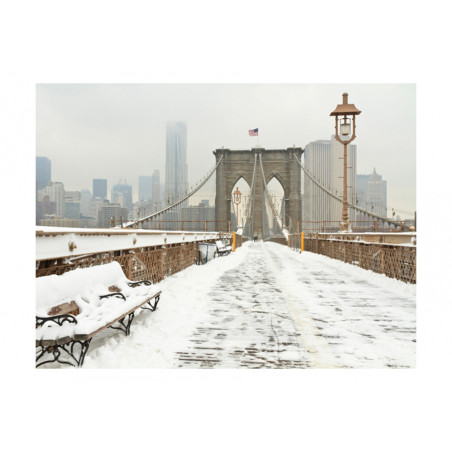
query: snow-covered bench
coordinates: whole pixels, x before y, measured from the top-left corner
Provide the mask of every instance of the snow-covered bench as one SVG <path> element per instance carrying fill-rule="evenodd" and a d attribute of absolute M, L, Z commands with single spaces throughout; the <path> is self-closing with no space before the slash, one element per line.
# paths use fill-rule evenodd
<path fill-rule="evenodd" d="M 119 263 L 113 262 L 108 264 L 73 270 L 60 276 L 54 275 L 36 278 L 36 340 L 37 354 L 36 361 L 37 367 L 45 363 L 54 362 L 82 366 L 92 338 L 98 333 L 109 327 L 122 330 L 128 336 L 130 332 L 130 327 L 136 310 L 141 308 L 153 311 L 157 308 L 161 292 L 160 287 L 148 281 L 131 281 L 126 278 Z M 68 354 L 72 361 L 63 359 Z M 47 355 L 51 355 L 51 359 L 44 360 Z"/>
<path fill-rule="evenodd" d="M 219 240 L 215 242 L 217 247 L 216 253 L 218 256 L 227 255 L 232 251 L 232 247 L 225 241 L 223 240 Z"/>

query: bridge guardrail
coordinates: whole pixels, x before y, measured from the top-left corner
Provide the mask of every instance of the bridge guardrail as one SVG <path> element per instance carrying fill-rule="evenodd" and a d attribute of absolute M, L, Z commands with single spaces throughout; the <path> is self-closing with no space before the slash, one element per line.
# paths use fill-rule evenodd
<path fill-rule="evenodd" d="M 416 284 L 416 245 L 412 241 L 413 234 L 406 234 L 412 239 L 407 243 L 385 243 L 379 239 L 385 234 L 378 234 L 373 237 L 371 235 L 364 237 L 355 234 L 354 240 L 347 234 L 327 234 L 309 233 L 304 235 L 304 250 L 319 254 L 351 264 L 409 283 Z M 291 234 L 289 237 L 288 246 L 295 249 L 301 249 L 301 234 Z M 393 238 L 395 234 L 387 234 Z"/>
<path fill-rule="evenodd" d="M 145 279 L 157 282 L 197 262 L 198 258 L 198 243 L 203 242 L 215 243 L 221 234 L 217 232 L 181 232 L 165 231 L 161 233 L 151 231 L 127 229 L 99 229 L 95 230 L 54 228 L 36 228 L 36 277 L 54 274 L 58 275 L 74 269 L 109 263 L 113 261 L 119 262 L 128 278 L 132 280 Z"/>
<path fill-rule="evenodd" d="M 86 256 L 76 256 L 70 260 L 64 259 L 37 261 L 36 277 L 46 276 L 54 274 L 59 275 L 77 268 L 84 268 L 97 265 L 101 265 L 116 261 L 120 264 L 127 278 L 134 280 L 149 280 L 155 283 L 161 281 L 164 277 L 169 276 L 195 264 L 198 260 L 198 242 L 192 242 L 141 248 L 135 249 L 126 249 L 122 250 L 98 253 Z M 215 240 L 208 240 L 207 242 L 215 243 Z"/>
<path fill-rule="evenodd" d="M 159 234 L 143 230 L 139 231 L 133 229 L 121 230 L 116 229 L 100 230 L 78 230 L 64 231 L 63 228 L 42 231 L 38 229 L 36 233 L 37 243 L 36 277 L 46 276 L 54 274 L 59 275 L 77 268 L 82 268 L 105 264 L 115 261 L 119 262 L 126 276 L 132 280 L 150 280 L 155 283 L 198 262 L 198 243 L 214 243 L 219 239 L 228 239 L 232 245 L 232 233 L 215 232 L 182 233 L 167 231 L 163 234 Z M 236 233 L 235 248 L 242 246 L 242 236 Z"/>

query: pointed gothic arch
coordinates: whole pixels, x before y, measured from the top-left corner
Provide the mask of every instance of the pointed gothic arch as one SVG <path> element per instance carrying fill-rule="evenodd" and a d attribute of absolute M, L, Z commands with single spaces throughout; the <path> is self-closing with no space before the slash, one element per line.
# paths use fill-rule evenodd
<path fill-rule="evenodd" d="M 217 224 L 228 222 L 231 210 L 231 198 L 230 194 L 236 181 L 242 177 L 252 188 L 254 179 L 254 217 L 252 234 L 262 238 L 262 211 L 263 207 L 262 202 L 264 194 L 263 186 L 275 177 L 284 189 L 286 214 L 291 218 L 293 222 L 301 221 L 301 172 L 296 158 L 300 159 L 303 152 L 302 148 L 294 148 L 267 150 L 263 148 L 254 148 L 250 150 L 241 150 L 233 151 L 229 149 L 218 149 L 213 152 L 218 165 L 216 171 L 216 188 L 215 211 Z M 262 174 L 260 166 L 261 160 L 265 180 L 262 180 Z"/>

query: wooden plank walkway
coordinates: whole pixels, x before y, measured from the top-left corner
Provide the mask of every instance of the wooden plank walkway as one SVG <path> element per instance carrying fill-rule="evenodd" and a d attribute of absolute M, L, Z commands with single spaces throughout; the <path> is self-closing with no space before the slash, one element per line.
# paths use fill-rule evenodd
<path fill-rule="evenodd" d="M 319 264 L 313 265 L 311 258 L 304 262 L 303 256 L 279 245 L 261 242 L 250 244 L 244 262 L 235 270 L 223 275 L 210 293 L 209 316 L 202 324 L 196 326 L 185 348 L 177 353 L 177 366 L 192 368 L 297 368 L 320 367 L 383 367 L 412 367 L 415 362 L 415 297 L 406 297 L 361 278 L 336 261 L 321 258 Z"/>

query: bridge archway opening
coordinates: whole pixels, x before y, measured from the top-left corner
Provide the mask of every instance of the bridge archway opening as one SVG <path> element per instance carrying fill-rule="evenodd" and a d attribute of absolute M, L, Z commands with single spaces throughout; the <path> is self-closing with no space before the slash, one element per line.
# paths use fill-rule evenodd
<path fill-rule="evenodd" d="M 287 149 L 272 149 L 256 148 L 239 150 L 221 149 L 216 149 L 214 153 L 216 160 L 216 185 L 215 212 L 217 223 L 229 222 L 232 209 L 231 202 L 231 193 L 234 189 L 233 182 L 243 177 L 251 188 L 250 196 L 253 200 L 250 219 L 245 226 L 244 235 L 249 238 L 256 237 L 261 240 L 265 235 L 263 230 L 265 213 L 264 197 L 266 197 L 264 187 L 275 176 L 285 189 L 285 199 L 284 206 L 286 214 L 296 223 L 301 220 L 301 172 L 297 163 L 304 151 L 300 148 L 295 146 Z"/>
<path fill-rule="evenodd" d="M 247 215 L 247 211 L 248 205 L 250 201 L 250 186 L 246 180 L 241 176 L 234 184 L 230 194 L 230 200 L 231 210 L 230 215 L 231 227 L 231 231 L 236 231 L 239 229 L 243 229 L 246 221 Z M 241 203 L 235 204 L 234 199 L 238 200 L 237 196 L 233 194 L 238 190 L 241 194 L 239 198 Z"/>
<path fill-rule="evenodd" d="M 269 237 L 282 236 L 282 226 L 285 221 L 285 193 L 284 188 L 276 176 L 273 176 L 267 184 L 267 190 L 270 200 L 267 199 L 265 204 L 266 220 L 267 225 L 264 224 L 265 235 Z"/>

